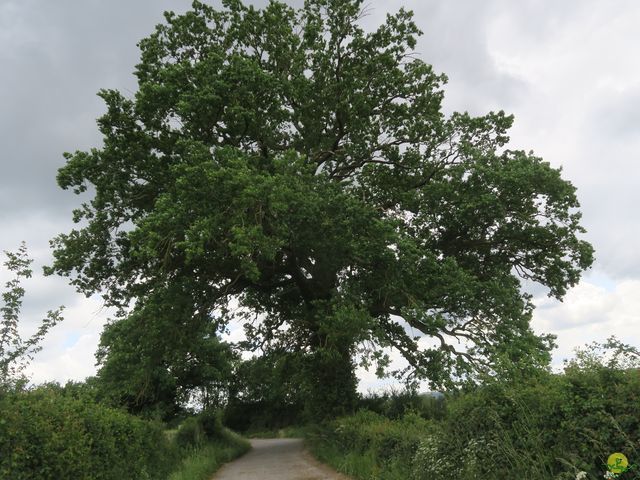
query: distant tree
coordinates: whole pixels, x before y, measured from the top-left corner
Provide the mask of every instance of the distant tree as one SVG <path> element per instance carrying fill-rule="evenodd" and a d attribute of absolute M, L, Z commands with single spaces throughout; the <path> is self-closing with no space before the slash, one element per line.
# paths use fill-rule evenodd
<path fill-rule="evenodd" d="M 62 306 L 55 310 L 49 311 L 41 322 L 36 332 L 27 339 L 23 339 L 19 332 L 20 312 L 25 291 L 21 284 L 23 280 L 31 277 L 32 271 L 30 267 L 33 261 L 28 256 L 24 241 L 16 252 L 4 252 L 6 259 L 3 265 L 14 276 L 5 283 L 5 289 L 2 295 L 2 303 L 0 309 L 2 316 L 0 320 L 0 389 L 22 387 L 28 380 L 23 371 L 33 359 L 35 354 L 41 350 L 41 343 L 50 328 L 62 320 Z"/>
<path fill-rule="evenodd" d="M 305 385 L 308 379 L 304 376 L 304 355 L 282 352 L 271 352 L 271 353 L 242 361 L 236 363 L 230 384 L 229 397 L 225 410 L 225 422 L 232 428 L 240 430 L 255 429 L 273 429 L 301 422 L 305 403 Z"/>
<path fill-rule="evenodd" d="M 603 368 L 617 370 L 640 369 L 640 349 L 623 342 L 615 336 L 611 336 L 604 342 L 595 341 L 574 350 L 575 357 L 565 362 L 565 370 L 583 370 Z"/>
<path fill-rule="evenodd" d="M 307 376 L 316 383 L 309 395 L 323 415 L 349 408 L 355 393 L 354 357 L 384 361 L 383 346 L 397 349 L 411 365 L 408 373 L 441 387 L 479 370 L 490 370 L 496 358 L 534 358 L 536 364 L 548 361 L 552 338 L 533 334 L 529 324 L 533 305 L 521 288 L 521 278 L 548 286 L 550 295 L 560 298 L 592 262 L 592 246 L 577 237 L 582 231 L 575 188 L 555 169 L 532 153 L 505 149 L 512 117 L 499 112 L 476 117 L 460 112 L 447 117 L 441 111 L 445 78 L 413 54 L 419 32 L 410 12 L 402 9 L 372 31 L 362 29 L 363 0 L 307 0 L 299 11 L 276 1 L 259 11 L 236 0 L 224 0 L 221 11 L 197 1 L 186 15 L 166 14 L 166 22 L 140 43 L 141 60 L 135 71 L 140 87 L 131 99 L 114 90 L 100 91 L 108 110 L 97 122 L 104 137 L 103 148 L 69 154 L 57 177 L 61 187 L 80 193 L 91 190 L 93 198 L 75 211 L 74 219 L 83 225 L 54 239 L 55 261 L 50 271 L 73 276 L 72 283 L 88 295 L 102 290 L 110 305 L 126 308 L 134 299 L 141 308 L 173 283 L 187 287 L 193 321 L 225 326 L 232 321 L 244 322 L 254 349 L 303 352 L 309 358 Z M 167 338 L 176 330 L 166 327 Z"/>

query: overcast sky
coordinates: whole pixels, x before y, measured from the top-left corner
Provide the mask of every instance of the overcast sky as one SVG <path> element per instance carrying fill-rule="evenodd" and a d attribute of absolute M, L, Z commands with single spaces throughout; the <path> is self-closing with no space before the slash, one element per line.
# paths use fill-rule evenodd
<path fill-rule="evenodd" d="M 578 189 L 587 235 L 596 250 L 596 262 L 580 284 L 568 293 L 563 303 L 539 296 L 533 325 L 536 331 L 557 334 L 559 347 L 554 354 L 554 365 L 559 366 L 575 347 L 616 334 L 620 339 L 640 347 L 640 250 L 636 247 L 640 233 L 638 218 L 640 157 L 640 3 L 635 1 L 552 0 L 402 0 L 373 1 L 364 23 L 373 26 L 381 22 L 387 12 L 403 6 L 415 12 L 415 20 L 424 33 L 417 48 L 421 58 L 449 76 L 444 108 L 478 114 L 501 109 L 515 115 L 511 147 L 532 150 L 555 166 L 562 166 L 565 175 Z M 64 164 L 62 153 L 101 145 L 94 120 L 105 110 L 95 93 L 102 88 L 115 88 L 131 95 L 137 88 L 132 72 L 138 60 L 137 41 L 152 32 L 165 10 L 184 11 L 191 2 L 180 0 L 0 0 L 0 245 L 0 250 L 15 250 L 23 239 L 36 260 L 36 276 L 25 285 L 24 332 L 30 333 L 46 310 L 66 304 L 65 321 L 50 333 L 29 371 L 34 381 L 81 379 L 96 372 L 93 357 L 102 327 L 108 316 L 97 299 L 85 299 L 59 278 L 43 278 L 38 272 L 51 260 L 48 239 L 71 228 L 70 212 L 79 202 L 72 193 L 60 190 L 55 183 L 56 170 Z M 361 390 L 373 385 L 372 375 L 362 374 Z"/>

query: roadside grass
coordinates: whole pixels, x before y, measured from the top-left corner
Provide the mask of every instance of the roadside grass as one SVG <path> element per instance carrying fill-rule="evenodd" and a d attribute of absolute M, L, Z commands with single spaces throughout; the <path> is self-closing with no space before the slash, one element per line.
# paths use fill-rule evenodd
<path fill-rule="evenodd" d="M 411 469 L 412 457 L 402 453 L 406 449 L 402 447 L 403 439 L 399 436 L 406 434 L 407 438 L 412 438 L 411 427 L 400 420 L 393 421 L 379 417 L 380 421 L 370 412 L 363 412 L 350 417 L 345 417 L 331 423 L 309 427 L 306 432 L 305 443 L 312 455 L 320 461 L 332 467 L 339 472 L 358 480 L 406 480 L 411 478 Z M 374 417 L 369 420 L 370 429 L 363 425 L 363 431 L 354 431 L 353 427 L 360 430 L 359 422 L 367 417 Z M 337 428 L 340 433 L 336 434 L 335 428 L 338 423 L 343 423 Z"/>
<path fill-rule="evenodd" d="M 201 447 L 192 449 L 191 453 L 184 458 L 180 466 L 169 478 L 169 480 L 207 480 L 224 464 L 244 454 L 251 448 L 248 441 L 235 433 L 225 429 L 222 433 L 222 438 L 217 440 L 208 442 Z"/>
<path fill-rule="evenodd" d="M 175 438 L 177 434 L 178 430 L 178 428 L 174 428 L 172 429 L 168 429 L 164 431 L 164 433 L 167 439 L 171 442 L 175 442 Z"/>
<path fill-rule="evenodd" d="M 367 452 L 365 455 L 358 452 L 344 452 L 336 445 L 323 442 L 307 442 L 312 455 L 322 462 L 332 467 L 341 473 L 363 480 L 374 479 L 378 479 L 380 474 L 380 470 L 377 464 L 374 452 Z"/>
<path fill-rule="evenodd" d="M 640 403 L 640 376 L 637 368 L 619 369 L 600 365 L 590 366 L 569 366 L 563 374 L 547 373 L 517 381 L 496 381 L 447 395 L 442 418 L 433 418 L 430 411 L 406 410 L 402 416 L 390 418 L 375 412 L 363 410 L 309 429 L 306 439 L 311 452 L 321 461 L 348 475 L 361 480 L 451 480 L 508 480 L 516 478 L 531 480 L 595 480 L 607 472 L 608 456 L 617 451 L 627 456 L 631 470 L 640 468 Z M 614 478 L 640 480 L 638 471 L 630 471 Z"/>

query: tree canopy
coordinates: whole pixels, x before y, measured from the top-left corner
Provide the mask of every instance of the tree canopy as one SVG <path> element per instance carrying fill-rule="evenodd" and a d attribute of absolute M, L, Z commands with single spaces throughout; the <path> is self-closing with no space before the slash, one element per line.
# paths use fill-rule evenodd
<path fill-rule="evenodd" d="M 108 324 L 104 329 L 96 356 L 101 367 L 97 375 L 98 396 L 107 403 L 125 407 L 133 413 L 170 419 L 179 413 L 182 406 L 196 402 L 205 408 L 219 406 L 224 399 L 219 396 L 225 395 L 232 377 L 232 367 L 236 359 L 229 346 L 218 339 L 216 324 L 195 320 L 190 314 L 189 296 L 183 295 L 166 295 L 160 300 L 137 308 L 127 317 Z"/>
<path fill-rule="evenodd" d="M 575 189 L 553 166 L 531 153 L 506 148 L 512 118 L 501 111 L 475 117 L 463 112 L 445 116 L 442 109 L 444 77 L 413 53 L 420 32 L 409 11 L 401 9 L 371 31 L 362 27 L 363 0 L 307 0 L 300 10 L 274 0 L 261 10 L 234 0 L 224 0 L 221 10 L 197 1 L 185 15 L 166 14 L 166 21 L 140 43 L 141 59 L 135 71 L 140 89 L 131 97 L 110 89 L 99 92 L 108 109 L 98 122 L 105 143 L 101 148 L 66 154 L 67 164 L 58 171 L 59 186 L 92 196 L 73 213 L 79 228 L 54 239 L 55 261 L 49 271 L 71 276 L 78 289 L 87 294 L 102 292 L 109 304 L 126 310 L 134 300 L 138 310 L 151 319 L 170 314 L 153 307 L 169 292 L 181 291 L 188 305 L 167 329 L 202 331 L 196 324 L 212 324 L 221 329 L 234 320 L 245 324 L 250 346 L 268 351 L 301 352 L 314 359 L 326 397 L 330 383 L 353 387 L 353 359 L 384 361 L 382 347 L 396 348 L 409 361 L 410 373 L 440 386 L 475 371 L 494 369 L 504 357 L 523 364 L 545 361 L 552 338 L 533 334 L 529 324 L 533 305 L 520 286 L 523 278 L 547 286 L 550 295 L 560 298 L 592 261 L 592 247 L 578 236 L 582 229 Z"/>

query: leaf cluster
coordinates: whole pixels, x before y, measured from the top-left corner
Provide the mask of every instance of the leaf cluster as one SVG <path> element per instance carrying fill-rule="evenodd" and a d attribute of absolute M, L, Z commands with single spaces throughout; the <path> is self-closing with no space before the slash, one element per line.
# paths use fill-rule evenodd
<path fill-rule="evenodd" d="M 14 276 L 5 283 L 5 289 L 2 294 L 2 300 L 0 326 L 0 389 L 24 385 L 27 380 L 23 373 L 27 365 L 42 348 L 41 343 L 49 329 L 62 320 L 62 306 L 55 310 L 48 311 L 46 315 L 42 320 L 36 332 L 27 339 L 23 339 L 19 332 L 20 312 L 22 305 L 25 290 L 22 286 L 22 281 L 31 277 L 32 273 L 31 267 L 32 261 L 28 256 L 24 241 L 16 252 L 4 252 L 6 259 L 3 265 Z"/>

